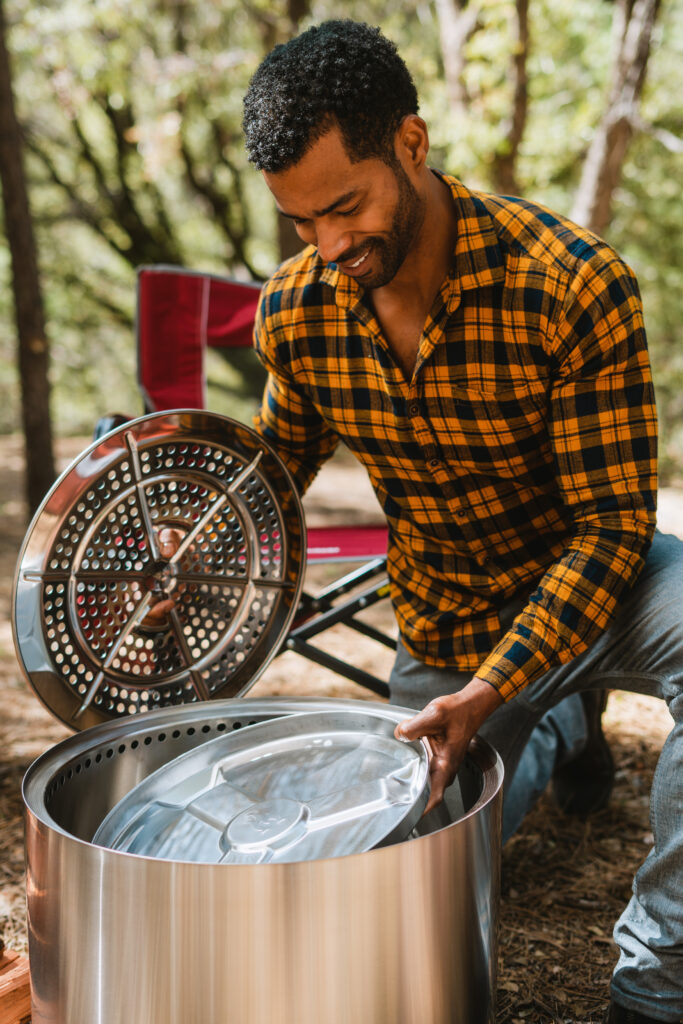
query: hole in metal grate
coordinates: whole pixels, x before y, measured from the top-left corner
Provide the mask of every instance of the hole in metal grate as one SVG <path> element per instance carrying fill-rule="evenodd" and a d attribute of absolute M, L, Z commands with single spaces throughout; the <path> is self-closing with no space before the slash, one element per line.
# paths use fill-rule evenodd
<path fill-rule="evenodd" d="M 149 734 L 143 737 L 132 739 L 128 744 L 120 743 L 117 748 L 108 747 L 96 752 L 90 751 L 87 757 L 70 765 L 66 768 L 47 785 L 45 792 L 45 798 L 47 806 L 58 791 L 70 780 L 92 768 L 119 755 L 125 754 L 128 749 L 132 751 L 138 749 L 141 743 L 148 748 L 156 739 L 158 743 L 163 743 L 170 739 L 177 740 L 183 736 L 182 731 L 176 728 L 170 735 L 163 731 L 156 734 Z M 242 728 L 243 724 L 240 720 L 234 720 L 229 723 L 222 721 L 215 723 L 206 723 L 201 726 L 201 733 L 206 736 L 214 730 L 218 733 L 223 733 L 229 728 L 236 730 Z M 191 736 L 195 735 L 197 731 L 196 726 L 189 726 L 186 730 L 186 735 Z M 257 723 L 249 721 L 250 726 Z"/>

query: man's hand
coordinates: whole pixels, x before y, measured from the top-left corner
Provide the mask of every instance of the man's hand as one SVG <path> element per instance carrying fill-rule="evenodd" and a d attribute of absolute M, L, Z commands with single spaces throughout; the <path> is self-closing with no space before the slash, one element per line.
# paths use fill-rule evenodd
<path fill-rule="evenodd" d="M 414 718 L 403 721 L 395 728 L 396 739 L 414 740 L 424 737 L 428 739 L 432 749 L 430 764 L 431 791 L 425 814 L 442 801 L 445 789 L 452 781 L 466 753 L 469 742 L 489 715 L 503 702 L 497 691 L 488 683 L 475 676 L 460 692 L 434 699 Z"/>
<path fill-rule="evenodd" d="M 182 532 L 172 527 L 162 527 L 157 533 L 157 545 L 161 559 L 170 559 L 178 549 L 183 538 Z M 155 598 L 142 623 L 143 626 L 158 626 L 166 624 L 168 614 L 175 605 L 175 600 L 171 598 Z"/>

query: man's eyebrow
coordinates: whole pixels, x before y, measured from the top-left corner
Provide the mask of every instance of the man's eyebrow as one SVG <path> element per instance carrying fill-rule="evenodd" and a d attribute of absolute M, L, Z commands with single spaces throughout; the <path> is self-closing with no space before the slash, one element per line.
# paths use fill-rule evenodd
<path fill-rule="evenodd" d="M 322 217 L 332 212 L 340 206 L 345 204 L 358 196 L 360 190 L 357 188 L 346 193 L 339 197 L 325 208 L 313 212 L 313 217 Z M 296 214 L 288 213 L 278 207 L 280 213 L 286 218 L 296 220 L 305 220 L 310 219 Z"/>

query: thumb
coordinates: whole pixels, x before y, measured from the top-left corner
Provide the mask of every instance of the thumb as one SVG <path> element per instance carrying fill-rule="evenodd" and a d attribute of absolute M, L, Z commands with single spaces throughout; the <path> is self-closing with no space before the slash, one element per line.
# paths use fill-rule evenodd
<path fill-rule="evenodd" d="M 433 734 L 441 729 L 443 713 L 438 703 L 432 701 L 424 710 L 415 716 L 404 720 L 397 725 L 394 733 L 395 739 L 413 741 Z"/>

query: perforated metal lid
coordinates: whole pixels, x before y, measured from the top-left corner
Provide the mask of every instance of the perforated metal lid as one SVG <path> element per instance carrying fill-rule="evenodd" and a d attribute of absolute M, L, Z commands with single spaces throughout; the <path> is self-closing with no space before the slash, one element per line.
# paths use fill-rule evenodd
<path fill-rule="evenodd" d="M 241 694 L 254 683 L 283 640 L 299 599 L 304 568 L 305 532 L 301 504 L 286 466 L 254 431 L 226 417 L 195 411 L 176 411 L 133 420 L 94 444 L 72 463 L 47 495 L 27 532 L 18 561 L 12 617 L 16 647 L 29 681 L 44 704 L 70 727 L 81 729 L 103 721 L 161 707 Z M 158 533 L 166 526 L 176 531 L 177 551 L 169 558 L 161 558 Z M 157 624 L 148 619 L 152 604 L 170 598 L 174 605 Z"/>
<path fill-rule="evenodd" d="M 258 724 L 207 742 L 166 764 L 133 788 L 109 813 L 96 832 L 93 842 L 121 851 L 163 859 L 226 864 L 283 863 L 358 853 L 406 838 L 421 816 L 429 795 L 429 754 L 423 742 L 403 743 L 393 737 L 395 721 L 377 712 L 332 710 L 324 713 L 303 714 Z"/>

